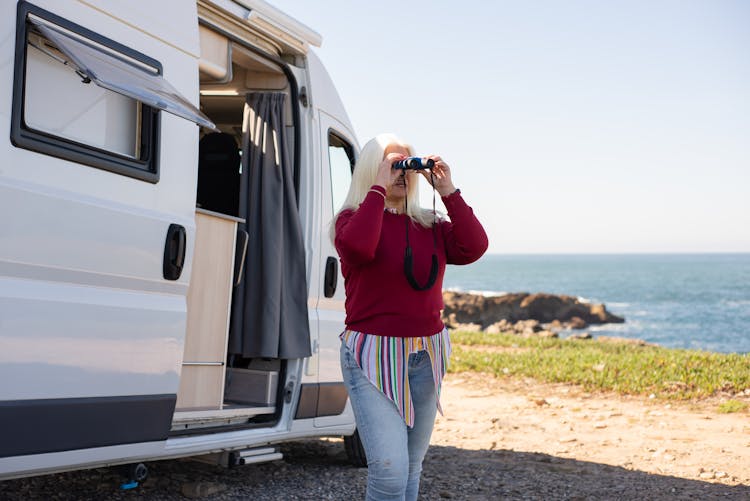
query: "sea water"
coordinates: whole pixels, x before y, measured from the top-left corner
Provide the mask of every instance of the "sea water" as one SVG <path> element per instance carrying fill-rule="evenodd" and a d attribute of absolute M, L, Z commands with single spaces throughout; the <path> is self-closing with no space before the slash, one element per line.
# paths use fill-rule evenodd
<path fill-rule="evenodd" d="M 592 326 L 587 329 L 594 336 L 604 335 L 638 338 L 667 347 L 698 349 L 721 352 L 750 353 L 750 254 L 653 254 L 583 255 L 487 255 L 475 263 L 465 266 L 448 266 L 444 281 L 444 289 L 495 294 L 517 292 L 567 294 L 594 303 L 604 303 L 609 311 L 625 318 L 626 323 Z"/>

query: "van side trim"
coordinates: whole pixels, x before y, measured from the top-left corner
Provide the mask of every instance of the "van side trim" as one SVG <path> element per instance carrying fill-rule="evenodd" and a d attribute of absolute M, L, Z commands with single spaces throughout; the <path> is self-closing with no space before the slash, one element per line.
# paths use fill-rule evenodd
<path fill-rule="evenodd" d="M 56 399 L 17 400 L 0 402 L 0 457 L 18 456 L 133 443 L 167 440 L 176 401 L 176 394 L 149 395 Z"/>
<path fill-rule="evenodd" d="M 0 277 L 4 280 L 14 279 L 33 280 L 48 282 L 60 282 L 68 284 L 83 285 L 98 287 L 111 287 L 112 276 L 103 273 L 66 269 L 58 267 L 22 263 L 14 261 L 0 260 Z M 157 282 L 145 279 L 128 277 L 118 277 L 118 288 L 124 290 L 134 290 L 140 292 L 149 292 L 166 294 L 187 295 L 188 285 L 180 282 L 165 281 Z M 2 190 L 0 190 L 0 196 L 2 196 Z"/>

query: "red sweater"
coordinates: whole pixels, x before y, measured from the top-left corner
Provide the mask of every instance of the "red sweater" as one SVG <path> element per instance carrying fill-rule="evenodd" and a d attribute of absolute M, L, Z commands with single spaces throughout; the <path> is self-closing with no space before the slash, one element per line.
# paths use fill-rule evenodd
<path fill-rule="evenodd" d="M 440 332 L 444 326 L 439 313 L 443 307 L 442 284 L 446 264 L 468 264 L 480 258 L 487 249 L 488 241 L 485 231 L 458 191 L 442 198 L 451 221 L 439 221 L 437 231 L 437 249 L 433 242 L 433 230 L 411 222 L 409 236 L 414 263 L 414 275 L 418 283 L 424 284 L 429 276 L 433 252 L 437 254 L 439 266 L 438 278 L 430 290 L 418 291 L 411 287 L 404 273 L 404 256 L 406 245 L 406 215 L 398 215 L 384 211 L 384 196 L 370 192 L 357 210 L 342 211 L 336 221 L 335 245 L 340 257 L 346 295 L 346 329 L 383 336 L 406 337 L 430 336 Z M 373 186 L 380 192 L 385 193 L 381 186 Z"/>

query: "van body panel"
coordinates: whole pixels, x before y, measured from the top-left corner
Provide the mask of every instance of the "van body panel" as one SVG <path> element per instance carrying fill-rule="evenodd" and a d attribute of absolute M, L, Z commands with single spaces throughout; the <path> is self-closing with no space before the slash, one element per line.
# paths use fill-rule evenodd
<path fill-rule="evenodd" d="M 19 356 L 26 367 L 37 365 L 47 378 L 57 373 L 57 384 L 31 390 L 38 380 L 25 378 L 11 388 L 0 384 L 0 400 L 28 389 L 28 398 L 51 398 L 162 393 L 175 393 L 185 324 L 185 297 L 190 274 L 190 257 L 179 281 L 169 283 L 162 276 L 165 239 L 168 226 L 173 223 L 186 227 L 188 247 L 194 230 L 195 141 L 185 141 L 186 137 L 198 138 L 195 124 L 162 113 L 161 130 L 161 181 L 153 184 L 7 145 L 2 150 L 4 159 L 0 182 L 0 207 L 7 216 L 0 220 L 0 306 L 5 320 L 0 326 L 0 342 L 16 347 L 6 357 Z M 164 44 L 153 44 L 151 37 L 79 3 L 42 2 L 59 14 L 114 40 L 149 51 L 175 76 L 174 81 L 195 82 L 187 76 L 196 70 L 196 61 Z M 197 96 L 197 83 L 182 83 L 180 91 Z M 23 339 L 36 348 L 19 354 L 16 340 Z M 5 70 L 2 88 L 7 89 L 13 74 L 12 67 Z M 158 348 L 161 356 L 144 357 L 148 351 Z M 7 57 L 14 47 L 5 45 Z M 103 383 L 121 378 L 118 384 Z"/>
<path fill-rule="evenodd" d="M 317 384 L 318 358 L 318 341 L 319 333 L 317 303 L 322 274 L 317 259 L 317 248 L 319 244 L 321 223 L 319 206 L 320 180 L 317 156 L 309 153 L 317 150 L 319 146 L 316 136 L 318 125 L 312 109 L 304 106 L 299 102 L 291 104 L 298 107 L 300 116 L 299 133 L 300 151 L 308 152 L 300 161 L 299 211 L 305 245 L 308 292 L 308 306 L 310 314 L 310 328 L 312 355 L 306 359 L 302 379 L 303 384 Z M 289 65 L 289 68 L 297 81 L 298 88 L 309 87 L 309 75 L 305 69 Z"/>
<path fill-rule="evenodd" d="M 320 327 L 319 355 L 321 368 L 319 372 L 319 382 L 342 381 L 339 359 L 340 347 L 339 335 L 345 327 L 344 290 L 344 283 L 340 264 L 336 268 L 337 277 L 335 290 L 332 297 L 326 297 L 322 288 L 319 292 L 318 311 Z M 318 253 L 323 261 L 320 265 L 325 266 L 329 257 L 335 259 L 338 263 L 338 254 L 329 237 L 328 229 L 340 207 L 333 208 L 333 199 L 331 177 L 331 162 L 337 160 L 329 158 L 330 152 L 328 143 L 329 135 L 333 133 L 349 142 L 353 147 L 356 143 L 347 126 L 324 111 L 319 111 L 320 131 L 321 176 L 323 180 L 320 192 L 321 205 L 320 214 L 325 223 Z"/>
<path fill-rule="evenodd" d="M 197 59 L 200 55 L 200 48 L 197 37 L 196 10 L 196 3 L 179 0 L 159 0 L 159 8 L 155 10 L 153 2 L 114 2 L 110 0 L 77 0 L 81 3 L 109 15 L 124 24 L 135 27 L 159 41 L 185 52 Z"/>
<path fill-rule="evenodd" d="M 336 297 L 323 298 L 325 266 L 332 247 L 327 236 L 331 216 L 326 134 L 330 123 L 357 149 L 350 121 L 327 73 L 308 46 L 321 43 L 317 34 L 264 2 L 216 0 L 123 3 L 115 0 L 80 0 L 73 2 L 38 0 L 33 5 L 159 62 L 165 79 L 197 106 L 199 102 L 199 22 L 205 22 L 202 12 L 211 16 L 204 26 L 232 35 L 240 42 L 259 49 L 258 55 L 284 53 L 298 90 L 304 87 L 308 102 L 290 102 L 300 117 L 295 124 L 299 159 L 299 212 L 305 242 L 312 358 L 283 361 L 276 411 L 265 423 L 249 421 L 245 427 L 198 429 L 182 435 L 169 435 L 182 368 L 187 318 L 186 296 L 191 280 L 194 245 L 199 128 L 187 120 L 159 111 L 158 149 L 159 176 L 150 182 L 14 145 L 10 142 L 15 64 L 15 15 L 0 19 L 6 42 L 0 45 L 0 92 L 0 133 L 5 132 L 6 143 L 0 146 L 0 254 L 0 410 L 8 421 L 0 423 L 0 479 L 82 468 L 195 455 L 271 444 L 302 437 L 352 434 L 355 422 L 348 402 L 339 415 L 294 419 L 304 385 L 342 385 L 337 346 L 343 315 L 343 280 L 339 275 Z M 165 280 L 164 264 L 167 233 L 172 224 L 185 228 L 184 265 L 178 280 Z M 20 416 L 31 416 L 29 433 L 13 441 L 5 440 L 19 425 Z M 47 413 L 66 418 L 48 421 Z"/>
<path fill-rule="evenodd" d="M 308 90 L 313 97 L 311 101 L 313 107 L 326 113 L 342 124 L 354 138 L 352 125 L 340 96 L 329 74 L 318 57 L 314 52 L 310 52 L 307 57 L 310 86 Z M 359 150 L 358 144 L 353 145 Z"/>
<path fill-rule="evenodd" d="M 339 336 L 344 327 L 344 284 L 337 253 L 330 239 L 330 229 L 335 213 L 340 208 L 332 206 L 334 201 L 331 173 L 338 168 L 350 169 L 349 161 L 353 164 L 359 149 L 350 120 L 329 75 L 315 53 L 309 52 L 307 59 L 308 78 L 311 109 L 317 127 L 315 138 L 316 147 L 314 151 L 315 163 L 319 165 L 314 171 L 318 177 L 316 186 L 319 225 L 315 251 L 319 277 L 317 293 L 318 330 L 317 349 L 317 367 L 318 399 L 316 416 L 313 420 L 314 427 L 321 429 L 338 426 L 354 427 L 354 417 L 350 404 L 341 397 L 346 395 L 340 364 L 340 343 Z M 331 149 L 331 134 L 348 145 L 347 158 L 343 156 L 341 148 Z M 348 188 L 348 182 L 346 187 L 339 186 L 339 199 L 343 190 Z M 332 273 L 335 277 L 331 283 Z"/>
<path fill-rule="evenodd" d="M 178 382 L 184 324 L 184 306 L 177 295 L 148 294 L 105 287 L 2 277 L 0 281 L 0 316 L 2 320 L 0 346 L 0 401 L 164 394 L 175 394 Z"/>
<path fill-rule="evenodd" d="M 52 438 L 35 444 L 34 436 L 12 447 L 10 435 L 1 440 L 0 455 L 30 454 L 82 447 L 167 438 L 177 390 L 186 322 L 185 298 L 190 277 L 190 259 L 193 238 L 197 144 L 197 127 L 191 122 L 162 113 L 159 132 L 160 180 L 153 183 L 11 145 L 9 141 L 0 150 L 3 157 L 0 185 L 0 260 L 0 399 L 8 419 L 41 409 L 57 409 L 56 414 L 70 417 L 53 421 L 42 430 Z M 34 5 L 105 38 L 129 46 L 163 63 L 164 72 L 185 95 L 197 96 L 197 60 L 144 32 L 79 2 L 43 2 Z M 186 264 L 178 281 L 167 281 L 163 275 L 167 230 L 173 223 L 184 227 Z M 136 430 L 152 430 L 144 433 L 122 433 L 121 424 L 111 420 L 87 440 L 86 420 L 99 415 L 127 416 L 137 408 L 143 409 L 126 421 Z M 4 67 L 2 89 L 10 89 L 14 78 L 25 78 L 23 68 L 14 68 L 14 43 L 2 45 Z M 13 434 L 13 427 L 2 426 L 1 434 Z M 4 106 L 2 116 L 10 123 L 9 108 Z M 197 32 L 194 19 L 184 27 Z M 4 25 L 7 33 L 15 33 L 15 26 Z"/>
<path fill-rule="evenodd" d="M 337 382 L 342 381 L 339 359 L 339 335 L 343 329 L 345 316 L 343 312 L 344 286 L 339 265 L 337 268 L 337 284 L 334 298 L 326 298 L 324 292 L 324 276 L 329 257 L 339 260 L 329 236 L 329 231 L 334 215 L 332 203 L 328 137 L 329 131 L 334 130 L 350 143 L 356 156 L 359 149 L 348 116 L 329 75 L 316 55 L 311 51 L 308 55 L 308 77 L 312 112 L 317 125 L 315 160 L 319 167 L 314 171 L 319 178 L 315 187 L 318 199 L 318 225 L 315 255 L 318 256 L 317 269 L 319 276 L 317 294 L 317 304 L 319 327 L 318 350 L 318 383 Z"/>
<path fill-rule="evenodd" d="M 89 468 L 103 465 L 126 464 L 150 457 L 157 457 L 164 449 L 164 441 L 146 443 L 138 443 L 89 449 L 78 449 L 61 452 L 0 458 L 0 479 L 7 479 L 20 477 L 53 473 L 67 470 Z"/>
<path fill-rule="evenodd" d="M 319 47 L 322 41 L 321 36 L 312 29 L 262 0 L 233 0 L 237 3 L 250 9 L 248 20 L 255 28 L 275 38 L 286 47 L 288 51 L 306 54 L 309 49 L 308 44 Z"/>

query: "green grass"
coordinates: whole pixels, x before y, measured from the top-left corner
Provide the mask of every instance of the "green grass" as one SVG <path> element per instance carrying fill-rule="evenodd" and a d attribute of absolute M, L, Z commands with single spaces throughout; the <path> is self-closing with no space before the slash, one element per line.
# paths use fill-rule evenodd
<path fill-rule="evenodd" d="M 587 390 L 615 391 L 623 394 L 652 395 L 661 398 L 688 399 L 709 397 L 724 392 L 733 394 L 750 388 L 750 354 L 723 354 L 692 350 L 669 349 L 661 347 L 606 343 L 590 340 L 577 340 L 526 338 L 511 334 L 493 334 L 466 332 L 454 332 L 451 336 L 454 347 L 450 370 L 454 372 L 471 371 L 489 373 L 499 376 L 528 376 L 540 381 L 578 384 Z"/>
<path fill-rule="evenodd" d="M 745 411 L 748 407 L 748 403 L 732 399 L 729 400 L 721 403 L 718 407 L 718 412 L 723 413 L 732 413 Z"/>

